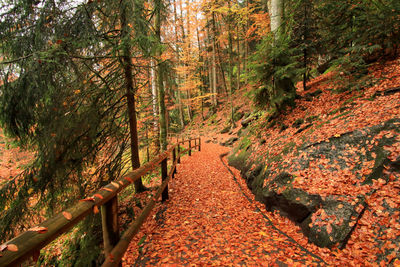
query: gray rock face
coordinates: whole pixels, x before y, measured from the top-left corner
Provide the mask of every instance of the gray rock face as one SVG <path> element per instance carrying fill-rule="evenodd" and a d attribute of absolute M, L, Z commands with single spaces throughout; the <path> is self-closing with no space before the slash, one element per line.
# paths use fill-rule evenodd
<path fill-rule="evenodd" d="M 311 215 L 306 218 L 300 225 L 303 231 L 308 236 L 309 241 L 321 247 L 330 247 L 334 245 L 339 245 L 340 248 L 344 248 L 349 238 L 351 233 L 355 227 L 360 216 L 364 210 L 365 206 L 365 202 L 360 202 L 359 206 L 353 206 L 347 202 L 343 201 L 338 201 L 333 199 L 329 199 L 322 202 L 321 208 Z"/>
<path fill-rule="evenodd" d="M 325 197 L 315 194 L 311 194 L 299 188 L 294 188 L 292 184 L 294 180 L 294 176 L 282 167 L 271 169 L 265 168 L 269 159 L 263 163 L 258 160 L 248 160 L 253 153 L 251 143 L 248 138 L 243 137 L 228 158 L 229 164 L 240 170 L 249 187 L 255 195 L 256 199 L 264 204 L 269 211 L 278 210 L 282 214 L 298 224 L 310 241 L 321 247 L 330 247 L 337 246 L 343 249 L 367 207 L 365 197 L 375 192 L 373 190 L 365 195 L 352 196 L 332 195 Z M 336 162 L 338 167 L 344 169 L 349 168 L 346 160 L 355 155 L 348 153 L 348 146 L 359 147 L 359 154 L 355 154 L 360 159 L 360 165 L 364 161 L 374 161 L 374 166 L 371 172 L 362 177 L 358 172 L 363 167 L 356 164 L 352 164 L 352 170 L 361 184 L 372 184 L 374 180 L 381 179 L 389 182 L 389 177 L 384 170 L 394 173 L 400 174 L 400 158 L 394 159 L 390 157 L 388 152 L 383 148 L 399 142 L 395 135 L 391 137 L 383 133 L 390 130 L 400 133 L 400 119 L 393 119 L 384 123 L 331 138 L 327 141 L 315 144 L 304 144 L 297 148 L 301 153 L 305 152 L 307 156 L 303 157 L 292 157 L 290 166 L 297 166 L 294 170 L 304 170 L 308 169 L 312 160 L 316 158 L 323 157 L 332 162 Z M 279 161 L 279 158 L 273 159 Z"/>

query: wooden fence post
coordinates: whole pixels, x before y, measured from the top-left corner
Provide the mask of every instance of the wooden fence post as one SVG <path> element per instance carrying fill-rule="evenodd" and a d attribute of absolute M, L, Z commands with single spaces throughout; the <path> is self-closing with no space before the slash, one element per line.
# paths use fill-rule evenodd
<path fill-rule="evenodd" d="M 167 158 L 165 158 L 161 163 L 161 170 L 162 182 L 163 182 L 168 178 L 167 167 Z M 167 185 L 162 193 L 162 202 L 166 201 L 168 198 L 168 185 Z"/>
<path fill-rule="evenodd" d="M 199 141 L 198 150 L 200 153 L 201 149 L 201 137 L 199 137 Z"/>
<path fill-rule="evenodd" d="M 176 173 L 177 173 L 177 167 L 175 164 L 176 159 L 176 147 L 175 147 L 172 152 L 172 157 L 173 155 L 172 160 L 172 166 L 173 166 L 175 165 L 174 172 L 173 170 L 172 178 L 174 178 Z"/>
<path fill-rule="evenodd" d="M 188 155 L 191 156 L 191 141 L 189 138 L 189 146 Z"/>
<path fill-rule="evenodd" d="M 114 247 L 118 242 L 120 238 L 119 236 L 118 213 L 118 196 L 115 196 L 103 205 L 101 207 L 102 229 L 103 234 L 104 252 L 106 257 L 108 257 Z M 118 265 L 121 266 L 123 265 Z"/>
<path fill-rule="evenodd" d="M 177 154 L 178 160 L 177 158 L 177 163 L 181 163 L 180 156 L 180 145 L 178 141 L 177 150 Z"/>

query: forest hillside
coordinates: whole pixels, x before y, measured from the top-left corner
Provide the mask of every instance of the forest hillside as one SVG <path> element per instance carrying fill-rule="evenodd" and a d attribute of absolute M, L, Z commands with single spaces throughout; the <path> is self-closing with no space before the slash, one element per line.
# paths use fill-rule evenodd
<path fill-rule="evenodd" d="M 202 133 L 212 142 L 232 147 L 229 157 L 229 164 L 238 169 L 257 200 L 265 205 L 268 211 L 275 212 L 290 219 L 295 224 L 284 228 L 295 228 L 302 232 L 309 242 L 316 244 L 315 253 L 333 253 L 345 264 L 374 264 L 394 262 L 399 256 L 398 252 L 400 231 L 399 217 L 400 191 L 400 119 L 400 59 L 377 63 L 370 67 L 370 79 L 365 87 L 360 90 L 341 90 L 337 85 L 337 79 L 347 79 L 338 72 L 328 72 L 311 80 L 306 91 L 299 82 L 297 89 L 296 107 L 285 112 L 277 117 L 273 117 L 268 111 L 261 112 L 252 110 L 243 94 L 236 95 L 237 121 L 234 129 L 223 127 L 230 124 L 226 120 L 227 108 L 203 123 Z"/>

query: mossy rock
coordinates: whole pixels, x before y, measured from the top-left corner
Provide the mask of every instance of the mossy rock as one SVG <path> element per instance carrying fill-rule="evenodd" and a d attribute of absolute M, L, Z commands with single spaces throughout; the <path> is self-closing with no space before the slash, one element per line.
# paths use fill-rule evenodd
<path fill-rule="evenodd" d="M 352 232 L 362 211 L 357 212 L 355 207 L 360 204 L 364 206 L 365 202 L 360 202 L 354 206 L 344 201 L 340 201 L 331 199 L 328 199 L 323 202 L 320 210 L 311 215 L 300 224 L 303 231 L 308 237 L 309 241 L 320 247 L 326 247 L 330 248 L 336 245 L 340 247 L 344 247 Z M 314 216 L 314 222 L 312 219 Z"/>
<path fill-rule="evenodd" d="M 250 169 L 252 164 L 248 162 L 248 159 L 252 153 L 251 146 L 251 142 L 248 138 L 244 137 L 240 141 L 238 146 L 234 148 L 232 152 L 228 155 L 228 164 L 232 166 L 241 171 L 242 174 L 244 174 Z"/>
<path fill-rule="evenodd" d="M 267 211 L 272 211 L 276 210 L 280 212 L 280 214 L 288 218 L 297 223 L 301 223 L 307 218 L 316 207 L 319 202 L 319 196 L 307 196 L 307 193 L 300 189 L 289 189 L 285 192 L 280 194 L 275 190 L 269 190 L 268 188 L 264 188 L 260 193 L 256 199 L 262 202 L 266 207 Z"/>
<path fill-rule="evenodd" d="M 244 117 L 244 113 L 239 111 L 234 113 L 234 117 L 233 118 L 235 122 L 236 122 L 243 118 Z"/>
<path fill-rule="evenodd" d="M 264 164 L 256 163 L 255 163 L 251 165 L 256 167 L 250 169 L 244 174 L 244 178 L 246 179 L 248 185 L 251 190 L 258 188 L 262 188 L 264 179 L 264 175 L 263 171 L 264 167 Z"/>
<path fill-rule="evenodd" d="M 300 118 L 299 119 L 295 119 L 297 120 L 293 123 L 292 127 L 297 128 L 298 128 L 304 123 L 304 119 Z"/>
<path fill-rule="evenodd" d="M 293 188 L 291 184 L 293 181 L 293 176 L 288 173 L 284 172 L 278 175 L 263 188 L 259 193 L 258 199 L 263 202 L 268 210 L 278 210 L 285 216 L 298 223 L 301 223 L 305 219 L 313 212 L 314 212 L 321 202 L 321 197 L 317 195 L 311 195 L 301 189 Z"/>
<path fill-rule="evenodd" d="M 223 131 L 222 129 L 220 133 L 223 134 L 228 133 L 231 129 L 231 125 L 230 124 L 226 126 L 223 128 Z"/>

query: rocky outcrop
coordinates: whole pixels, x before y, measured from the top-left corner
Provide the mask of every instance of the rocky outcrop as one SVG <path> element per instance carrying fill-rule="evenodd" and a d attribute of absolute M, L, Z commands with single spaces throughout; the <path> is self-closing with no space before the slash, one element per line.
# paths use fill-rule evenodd
<path fill-rule="evenodd" d="M 373 184 L 376 180 L 389 181 L 389 172 L 394 177 L 400 178 L 400 158 L 392 159 L 386 147 L 400 145 L 400 141 L 396 135 L 386 134 L 390 132 L 400 133 L 400 119 L 393 119 L 384 123 L 340 135 L 336 135 L 326 141 L 312 144 L 305 143 L 297 147 L 298 154 L 292 158 L 288 165 L 296 167 L 289 172 L 280 163 L 276 169 L 269 168 L 268 160 L 279 160 L 279 158 L 268 159 L 263 161 L 256 157 L 249 157 L 254 153 L 252 143 L 245 135 L 228 157 L 230 165 L 240 170 L 243 177 L 254 194 L 257 200 L 264 203 L 268 211 L 278 210 L 283 215 L 297 223 L 310 241 L 321 247 L 330 247 L 337 246 L 343 249 L 367 207 L 366 197 L 375 193 L 374 189 L 356 196 L 340 195 L 335 194 L 322 196 L 294 186 L 295 177 L 293 173 L 297 171 L 304 171 L 310 168 L 310 162 L 316 158 L 324 158 L 328 162 L 334 162 L 340 168 L 349 170 L 359 182 L 360 186 Z M 365 161 L 373 161 L 373 170 L 363 175 L 362 170 Z M 349 153 L 349 147 L 357 147 L 351 153 Z M 348 161 L 352 161 L 352 168 L 349 169 Z"/>

